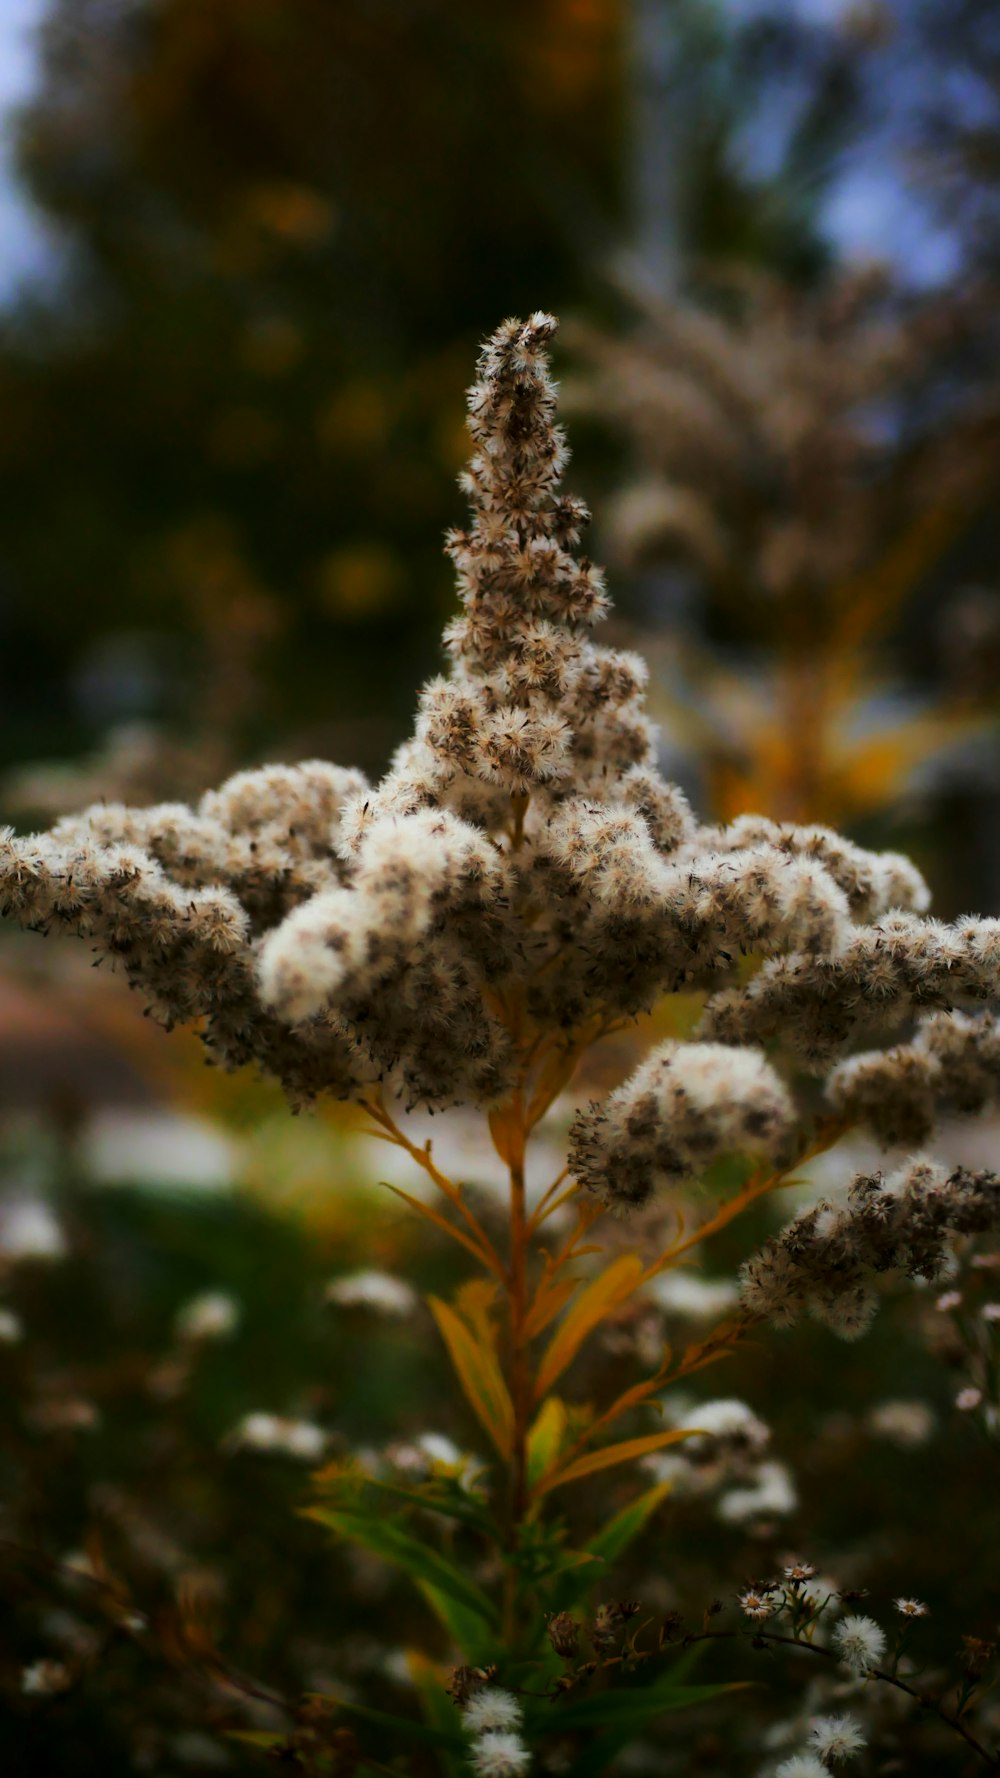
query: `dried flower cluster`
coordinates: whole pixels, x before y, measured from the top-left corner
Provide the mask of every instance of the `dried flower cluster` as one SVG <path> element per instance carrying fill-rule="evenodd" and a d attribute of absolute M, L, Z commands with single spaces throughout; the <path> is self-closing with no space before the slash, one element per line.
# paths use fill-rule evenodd
<path fill-rule="evenodd" d="M 593 1030 L 687 984 L 711 990 L 695 1043 L 661 1047 L 607 1103 L 582 1114 L 571 1138 L 576 1173 L 610 1204 L 628 1206 L 728 1150 L 783 1157 L 797 1124 L 790 1093 L 758 1046 L 774 1039 L 813 1070 L 837 1061 L 855 1040 L 933 1006 L 947 1012 L 922 1024 L 916 1041 L 836 1067 L 829 1084 L 834 1105 L 894 1138 L 924 1131 L 933 1106 L 982 1104 L 996 1077 L 996 1025 L 950 1009 L 994 996 L 1000 983 L 1000 921 L 965 920 L 952 927 L 924 918 L 927 890 L 905 858 L 868 853 L 822 828 L 784 827 L 748 816 L 724 828 L 697 827 L 681 793 L 656 773 L 653 732 L 643 710 L 644 663 L 591 639 L 608 606 L 599 570 L 575 552 L 587 512 L 558 487 L 567 454 L 545 356 L 556 323 L 541 315 L 502 326 L 483 352 L 468 418 L 477 450 L 464 480 L 473 522 L 449 538 L 463 610 L 445 633 L 451 670 L 423 688 L 415 733 L 374 790 L 356 773 L 318 762 L 239 774 L 196 806 L 95 807 L 40 836 L 4 839 L 0 867 L 4 910 L 28 926 L 76 932 L 119 961 L 162 1021 L 198 1020 L 208 1046 L 229 1066 L 253 1060 L 279 1078 L 297 1104 L 324 1092 L 361 1097 L 380 1079 L 411 1103 L 498 1102 L 511 1080 L 513 1005 L 537 1032 Z M 748 980 L 735 980 L 739 957 L 763 960 Z"/>
<path fill-rule="evenodd" d="M 719 1044 L 682 1044 L 670 1042 L 658 1047 L 622 1087 L 574 1121 L 569 1161 L 576 1177 L 601 1192 L 614 1180 L 614 1204 L 625 1208 L 644 1203 L 656 1185 L 698 1173 L 721 1154 L 743 1152 L 779 1157 L 795 1126 L 794 1108 L 783 1083 L 759 1049 L 735 1049 Z"/>
<path fill-rule="evenodd" d="M 935 1279 L 951 1261 L 950 1237 L 994 1229 L 1000 1219 L 1000 1179 L 992 1172 L 953 1171 L 919 1158 L 888 1177 L 861 1174 L 851 1183 L 843 1209 L 822 1202 L 795 1218 L 781 1234 L 768 1242 L 743 1268 L 743 1302 L 749 1312 L 783 1326 L 792 1325 L 806 1308 L 844 1337 L 853 1338 L 864 1332 L 877 1306 L 876 1281 L 880 1274 L 898 1270 L 912 1278 Z"/>
<path fill-rule="evenodd" d="M 947 1111 L 966 1114 L 979 1112 L 1000 1094 L 1000 1027 L 992 1014 L 934 1013 L 917 1020 L 917 1035 L 911 1042 L 852 1057 L 832 1072 L 827 1089 L 833 1106 L 853 1122 L 866 1124 L 885 1145 L 920 1143 L 931 1133 L 938 1114 Z"/>

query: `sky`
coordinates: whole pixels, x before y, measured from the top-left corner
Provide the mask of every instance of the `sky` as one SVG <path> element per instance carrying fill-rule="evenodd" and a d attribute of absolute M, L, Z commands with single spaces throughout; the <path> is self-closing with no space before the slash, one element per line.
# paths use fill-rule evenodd
<path fill-rule="evenodd" d="M 53 265 L 54 249 L 41 216 L 19 191 L 11 162 L 8 122 L 12 108 L 31 95 L 37 74 L 37 58 L 32 39 L 33 32 L 45 10 L 45 0 L 0 0 L 0 301 L 7 301 L 23 281 L 42 279 Z"/>

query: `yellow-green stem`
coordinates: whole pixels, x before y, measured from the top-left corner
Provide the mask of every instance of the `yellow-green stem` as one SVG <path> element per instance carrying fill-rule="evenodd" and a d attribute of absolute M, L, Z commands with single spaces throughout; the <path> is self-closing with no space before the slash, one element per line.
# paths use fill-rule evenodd
<path fill-rule="evenodd" d="M 528 1307 L 527 1276 L 528 1235 L 525 1198 L 524 1156 L 522 1149 L 510 1162 L 510 1206 L 511 1228 L 509 1308 L 510 1316 L 510 1385 L 514 1416 L 514 1437 L 512 1459 L 511 1519 L 514 1533 L 527 1508 L 527 1436 L 531 1397 L 529 1357 L 524 1331 Z"/>

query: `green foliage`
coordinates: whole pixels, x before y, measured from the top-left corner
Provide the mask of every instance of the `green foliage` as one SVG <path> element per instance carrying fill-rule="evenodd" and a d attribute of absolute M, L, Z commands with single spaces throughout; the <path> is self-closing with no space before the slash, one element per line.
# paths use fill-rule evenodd
<path fill-rule="evenodd" d="M 556 1710 L 556 1723 L 559 1732 L 577 1731 L 586 1737 L 585 1744 L 575 1757 L 571 1769 L 572 1778 L 595 1778 L 607 1769 L 627 1745 L 663 1717 L 676 1711 L 712 1701 L 733 1688 L 725 1685 L 681 1685 L 672 1677 L 647 1684 L 611 1689 Z"/>
<path fill-rule="evenodd" d="M 372 1554 L 399 1568 L 413 1580 L 436 1609 L 441 1609 L 442 1598 L 458 1607 L 463 1627 L 472 1618 L 484 1628 L 496 1625 L 496 1614 L 492 1603 L 479 1587 L 469 1580 L 458 1565 L 397 1524 L 386 1519 L 381 1509 L 373 1513 L 338 1509 L 326 1506 L 302 1508 L 303 1516 L 316 1520 L 349 1541 L 358 1543 Z"/>

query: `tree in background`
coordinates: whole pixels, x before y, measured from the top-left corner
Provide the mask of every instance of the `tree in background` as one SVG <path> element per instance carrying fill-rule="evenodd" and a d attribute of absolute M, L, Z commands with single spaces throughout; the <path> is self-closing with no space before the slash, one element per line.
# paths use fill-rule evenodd
<path fill-rule="evenodd" d="M 411 680 L 413 651 L 429 662 L 428 617 L 446 596 L 435 540 L 454 511 L 445 490 L 462 443 L 451 417 L 482 316 L 551 286 L 578 296 L 589 242 L 614 210 L 618 16 L 613 6 L 429 4 L 416 8 L 280 0 L 119 8 L 56 3 L 44 30 L 44 86 L 22 119 L 19 158 L 31 191 L 66 240 L 65 275 L 46 306 L 27 300 L 6 322 L 0 368 L 5 414 L 3 506 L 6 653 L 21 662 L 7 749 L 23 753 L 77 748 L 82 732 L 64 687 L 74 674 L 94 719 L 165 708 L 193 723 L 208 674 L 233 746 L 251 751 L 277 732 L 359 726 L 362 751 L 379 760 L 393 739 L 396 681 Z M 171 635 L 171 648 L 141 646 L 142 631 Z M 267 672 L 248 673 L 266 647 Z"/>

